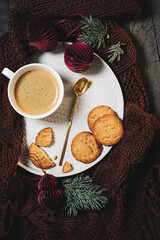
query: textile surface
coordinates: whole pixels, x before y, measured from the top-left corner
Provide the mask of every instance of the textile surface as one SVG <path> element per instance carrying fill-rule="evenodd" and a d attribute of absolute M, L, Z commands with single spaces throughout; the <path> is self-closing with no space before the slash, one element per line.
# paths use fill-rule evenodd
<path fill-rule="evenodd" d="M 159 145 L 160 141 L 160 123 L 156 117 L 149 113 L 149 102 L 144 88 L 142 79 L 136 61 L 136 50 L 130 38 L 124 29 L 117 23 L 119 18 L 136 15 L 140 15 L 141 9 L 136 0 L 87 0 L 76 0 L 72 1 L 64 0 L 20 0 L 11 13 L 9 19 L 9 33 L 0 39 L 0 71 L 7 67 L 14 71 L 25 64 L 29 63 L 35 48 L 29 46 L 26 29 L 26 25 L 29 20 L 37 16 L 47 16 L 55 23 L 69 16 L 74 13 L 79 13 L 98 17 L 103 23 L 107 23 L 110 38 L 107 42 L 106 48 L 119 42 L 125 43 L 125 53 L 122 57 L 120 62 L 114 62 L 111 66 L 117 77 L 121 86 L 123 92 L 125 105 L 124 110 L 124 135 L 121 140 L 102 161 L 85 173 L 91 177 L 94 183 L 106 189 L 106 195 L 108 198 L 109 202 L 106 208 L 99 211 L 87 210 L 80 211 L 76 217 L 69 217 L 62 209 L 59 211 L 50 211 L 40 206 L 37 199 L 38 193 L 37 185 L 40 177 L 30 174 L 17 167 L 17 174 L 13 177 L 15 168 L 14 164 L 21 152 L 23 139 L 23 129 L 24 127 L 23 118 L 16 113 L 10 105 L 7 94 L 8 79 L 1 74 L 0 79 L 0 177 L 0 239 L 6 239 L 13 230 L 13 215 L 21 216 L 24 220 L 24 224 L 25 228 L 24 235 L 25 240 L 35 239 L 44 240 L 54 239 L 59 240 L 79 239 L 84 240 L 104 240 L 108 239 L 119 240 L 145 239 L 152 240 L 156 240 L 160 239 L 160 210 L 158 205 L 160 201 L 160 191 L 158 187 L 159 181 L 160 167 L 159 163 L 160 157 Z M 77 16 L 73 18 L 57 25 L 60 40 L 65 40 L 66 34 L 79 25 L 80 17 Z M 108 64 L 108 59 L 105 52 L 105 49 L 101 48 L 98 53 Z M 68 40 L 75 41 L 78 30 Z"/>

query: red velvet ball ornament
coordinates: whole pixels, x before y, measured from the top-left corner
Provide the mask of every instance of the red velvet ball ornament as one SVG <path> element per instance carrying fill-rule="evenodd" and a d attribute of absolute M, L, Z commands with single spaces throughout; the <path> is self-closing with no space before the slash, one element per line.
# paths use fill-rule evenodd
<path fill-rule="evenodd" d="M 62 191 L 57 189 L 55 190 L 50 190 L 52 189 L 45 191 L 41 191 L 38 196 L 38 201 L 41 206 L 42 204 L 42 206 L 52 210 L 56 207 L 61 205 L 62 204 L 63 194 L 62 196 Z"/>
<path fill-rule="evenodd" d="M 63 198 L 63 194 L 62 190 L 59 189 L 59 185 L 57 180 L 53 175 L 47 174 L 45 173 L 44 175 L 39 182 L 38 187 L 38 188 L 40 192 L 38 196 L 38 201 L 40 205 L 49 209 L 52 210 L 62 205 Z"/>
<path fill-rule="evenodd" d="M 56 178 L 52 175 L 48 174 L 44 174 L 40 181 L 39 182 L 38 187 L 39 191 L 41 191 L 46 190 L 44 191 L 51 189 L 56 189 L 58 185 L 58 182 Z"/>
<path fill-rule="evenodd" d="M 54 25 L 53 24 L 49 19 L 42 17 L 38 17 L 30 20 L 27 24 L 27 30 L 28 40 L 30 45 L 33 46 L 43 52 L 51 51 L 55 49 L 58 43 L 58 35 Z"/>
<path fill-rule="evenodd" d="M 93 52 L 89 45 L 83 42 L 76 42 L 72 44 L 67 46 L 64 50 L 64 61 L 66 65 L 71 71 L 76 72 L 82 72 L 88 69 L 93 63 L 94 57 Z"/>

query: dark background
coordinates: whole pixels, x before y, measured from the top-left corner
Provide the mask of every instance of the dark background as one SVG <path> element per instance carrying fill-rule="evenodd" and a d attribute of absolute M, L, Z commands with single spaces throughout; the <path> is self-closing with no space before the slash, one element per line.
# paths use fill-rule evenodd
<path fill-rule="evenodd" d="M 142 75 L 144 85 L 148 95 L 150 103 L 150 111 L 156 115 L 160 120 L 160 0 L 143 0 L 143 12 L 141 17 L 129 19 L 121 20 L 120 25 L 126 29 L 132 40 L 137 49 L 137 53 L 138 65 Z M 4 35 L 4 34 L 8 32 L 8 17 L 10 12 L 14 7 L 19 0 L 0 0 L 0 37 Z M 10 240 L 23 240 L 23 223 L 20 218 L 15 217 L 14 223 L 15 227 L 12 233 L 9 237 Z"/>

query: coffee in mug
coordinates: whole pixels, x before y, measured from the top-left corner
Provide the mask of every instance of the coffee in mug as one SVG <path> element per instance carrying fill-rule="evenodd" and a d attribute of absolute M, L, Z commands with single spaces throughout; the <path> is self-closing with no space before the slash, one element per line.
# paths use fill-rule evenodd
<path fill-rule="evenodd" d="M 32 69 L 32 70 L 25 72 L 16 82 L 14 91 L 16 103 L 21 110 L 29 114 L 36 115 L 42 114 L 47 112 L 51 110 L 56 104 L 59 96 L 59 87 L 56 78 L 50 73 L 44 70 L 40 69 Z"/>
<path fill-rule="evenodd" d="M 44 118 L 48 116 L 56 111 L 60 105 L 63 99 L 64 93 L 64 88 L 62 80 L 58 73 L 51 67 L 44 64 L 37 63 L 34 63 L 23 66 L 14 73 L 10 69 L 6 68 L 3 69 L 2 74 L 3 74 L 10 79 L 8 86 L 8 97 L 11 104 L 14 109 L 20 114 L 25 117 L 36 119 Z"/>

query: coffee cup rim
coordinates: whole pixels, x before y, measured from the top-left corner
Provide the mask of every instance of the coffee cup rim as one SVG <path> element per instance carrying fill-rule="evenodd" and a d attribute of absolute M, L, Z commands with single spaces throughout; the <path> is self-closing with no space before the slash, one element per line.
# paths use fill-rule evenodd
<path fill-rule="evenodd" d="M 60 76 L 57 72 L 56 70 L 49 66 L 41 63 L 30 63 L 32 64 L 27 64 L 21 67 L 15 72 L 12 75 L 9 82 L 8 87 L 8 96 L 10 103 L 16 112 L 18 112 L 21 116 L 33 119 L 39 119 L 47 117 L 53 113 L 58 109 L 62 102 L 64 95 L 64 87 L 63 82 Z M 55 104 L 51 110 L 44 113 L 35 115 L 33 114 L 29 114 L 21 110 L 16 103 L 15 104 L 12 96 L 11 97 L 11 92 L 13 89 L 11 91 L 12 86 L 12 83 L 15 87 L 15 84 L 21 75 L 30 70 L 32 70 L 33 69 L 42 69 L 47 71 L 51 73 L 56 79 L 59 86 L 59 92 L 60 92 L 57 103 Z M 15 82 L 14 84 L 13 82 L 15 78 Z"/>

